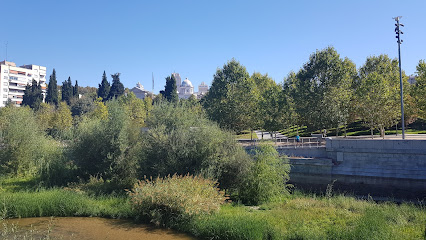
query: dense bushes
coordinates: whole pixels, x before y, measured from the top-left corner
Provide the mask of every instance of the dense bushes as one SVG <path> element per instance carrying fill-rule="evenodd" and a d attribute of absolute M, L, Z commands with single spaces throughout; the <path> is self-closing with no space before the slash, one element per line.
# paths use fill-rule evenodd
<path fill-rule="evenodd" d="M 5 107 L 0 109 L 0 174 L 22 175 L 29 175 L 46 174 L 52 164 L 56 161 L 61 158 L 61 150 L 58 142 L 50 138 L 46 137 L 45 133 L 39 127 L 33 112 L 30 108 L 26 107 L 17 108 L 13 107 Z"/>
<path fill-rule="evenodd" d="M 139 157 L 140 171 L 139 177 L 148 176 L 163 176 L 176 173 L 181 175 L 190 174 L 201 174 L 205 177 L 219 180 L 221 188 L 236 188 L 240 183 L 244 175 L 246 175 L 251 163 L 250 157 L 247 155 L 242 147 L 238 145 L 231 133 L 222 130 L 215 124 L 208 120 L 200 113 L 194 113 L 190 107 L 184 105 L 174 106 L 171 104 L 159 104 L 154 107 L 146 123 L 149 130 L 142 135 L 142 145 Z"/>
<path fill-rule="evenodd" d="M 153 223 L 157 225 L 172 226 L 176 224 L 182 224 L 188 221 L 193 217 L 202 214 L 208 214 L 219 211 L 220 205 L 224 203 L 226 199 L 223 192 L 217 188 L 217 182 L 198 176 L 185 175 L 185 176 L 174 175 L 163 178 L 158 177 L 154 180 L 150 179 L 146 179 L 137 183 L 129 194 L 134 208 L 141 214 L 142 218 L 148 219 Z"/>
<path fill-rule="evenodd" d="M 288 159 L 280 158 L 278 153 L 273 146 L 264 144 L 266 145 L 260 145 L 258 149 L 256 149 L 255 160 L 247 176 L 246 175 L 240 188 L 239 197 L 243 202 L 254 205 L 262 204 L 279 197 L 286 193 L 287 193 L 286 187 L 286 183 L 289 179 L 290 167 L 288 163 Z"/>

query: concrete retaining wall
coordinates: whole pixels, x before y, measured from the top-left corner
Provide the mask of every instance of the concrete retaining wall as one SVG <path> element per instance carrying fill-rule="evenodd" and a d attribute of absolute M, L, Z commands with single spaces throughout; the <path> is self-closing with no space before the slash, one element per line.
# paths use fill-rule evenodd
<path fill-rule="evenodd" d="M 293 184 L 309 189 L 325 191 L 326 186 L 335 179 L 334 188 L 360 195 L 370 195 L 378 197 L 390 197 L 406 199 L 419 199 L 426 198 L 426 140 L 410 140 L 344 139 L 330 139 L 326 140 L 326 148 L 276 149 L 281 153 L 290 156 L 290 162 L 292 166 L 290 177 Z"/>

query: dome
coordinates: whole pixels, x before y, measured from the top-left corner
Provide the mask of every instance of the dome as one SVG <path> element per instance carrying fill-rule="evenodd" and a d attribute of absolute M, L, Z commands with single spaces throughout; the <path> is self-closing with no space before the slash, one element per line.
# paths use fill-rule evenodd
<path fill-rule="evenodd" d="M 189 78 L 187 78 L 182 82 L 181 87 L 193 87 L 192 83 L 187 79 Z"/>

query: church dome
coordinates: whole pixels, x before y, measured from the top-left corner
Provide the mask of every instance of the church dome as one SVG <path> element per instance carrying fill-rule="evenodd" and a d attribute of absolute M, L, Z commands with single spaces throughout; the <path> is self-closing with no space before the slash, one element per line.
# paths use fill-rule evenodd
<path fill-rule="evenodd" d="M 187 79 L 189 78 L 187 78 L 182 82 L 181 87 L 193 87 L 192 83 Z"/>

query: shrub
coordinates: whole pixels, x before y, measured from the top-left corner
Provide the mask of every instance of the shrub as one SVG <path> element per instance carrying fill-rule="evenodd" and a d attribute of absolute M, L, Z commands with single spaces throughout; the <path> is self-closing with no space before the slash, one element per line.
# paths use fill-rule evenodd
<path fill-rule="evenodd" d="M 170 176 L 164 178 L 158 177 L 154 180 L 150 179 L 146 179 L 135 184 L 133 189 L 129 193 L 134 208 L 140 213 L 142 218 L 147 219 L 157 225 L 169 226 L 170 227 L 180 223 L 181 224 L 195 216 L 203 214 L 209 214 L 218 211 L 226 199 L 223 192 L 216 187 L 218 182 L 198 176 L 194 176 L 188 175 L 182 176 L 176 175 Z"/>
<path fill-rule="evenodd" d="M 188 174 L 198 175 L 200 174 L 207 178 L 217 179 L 222 189 L 232 189 L 239 185 L 248 170 L 251 161 L 250 158 L 244 150 L 235 140 L 234 136 L 229 132 L 222 130 L 214 123 L 208 120 L 199 112 L 194 112 L 190 106 L 169 104 L 160 104 L 155 106 L 147 120 L 147 124 L 149 131 L 144 133 L 142 139 L 142 147 L 140 151 L 139 174 L 139 178 L 145 175 L 150 176 L 163 176 L 176 173 L 181 175 Z"/>
<path fill-rule="evenodd" d="M 290 167 L 286 158 L 280 158 L 278 153 L 272 145 L 263 144 L 256 150 L 255 161 L 249 173 L 240 187 L 239 196 L 242 201 L 246 203 L 256 205 L 267 202 L 274 199 L 287 192 L 286 187 L 286 183 L 289 179 Z"/>

